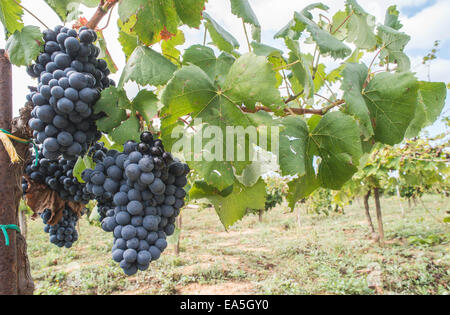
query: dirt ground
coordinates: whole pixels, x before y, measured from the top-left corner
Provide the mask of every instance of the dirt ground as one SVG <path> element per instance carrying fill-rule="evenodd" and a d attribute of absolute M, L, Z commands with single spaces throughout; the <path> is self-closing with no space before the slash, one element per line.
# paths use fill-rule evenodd
<path fill-rule="evenodd" d="M 183 224 L 180 235 L 180 254 L 175 254 L 175 238 L 159 261 L 152 264 L 149 270 L 128 278 L 124 276 L 117 264 L 112 261 L 110 251 L 113 236 L 92 225 L 83 217 L 80 226 L 80 239 L 72 249 L 60 249 L 49 243 L 40 220 L 30 223 L 28 241 L 30 259 L 36 286 L 36 294 L 218 294 L 222 295 L 247 294 L 450 294 L 450 278 L 449 225 L 442 222 L 446 211 L 450 211 L 449 200 L 436 196 L 425 196 L 426 210 L 419 205 L 407 210 L 406 217 L 401 218 L 400 201 L 395 198 L 382 200 L 387 242 L 384 247 L 380 247 L 369 232 L 361 205 L 357 202 L 345 209 L 345 214 L 333 214 L 329 216 L 307 214 L 301 208 L 292 213 L 284 206 L 263 215 L 263 222 L 258 222 L 258 216 L 250 215 L 226 232 L 212 209 L 188 208 L 183 211 Z"/>

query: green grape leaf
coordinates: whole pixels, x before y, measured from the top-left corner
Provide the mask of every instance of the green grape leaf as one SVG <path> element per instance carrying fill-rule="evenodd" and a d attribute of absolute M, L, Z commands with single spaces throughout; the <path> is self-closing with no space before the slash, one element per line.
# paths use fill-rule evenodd
<path fill-rule="evenodd" d="M 406 137 L 411 138 L 416 137 L 422 129 L 434 123 L 440 115 L 444 107 L 447 94 L 447 91 L 445 83 L 420 81 L 419 84 L 418 97 L 418 101 L 415 115 L 406 133 Z"/>
<path fill-rule="evenodd" d="M 129 30 L 133 27 L 132 26 L 136 23 L 136 16 L 134 15 L 124 24 L 119 18 L 118 23 L 119 33 L 119 37 L 118 39 L 122 47 L 122 49 L 126 56 L 127 60 L 138 46 L 140 45 L 139 40 L 137 36 L 133 34 L 133 32 Z"/>
<path fill-rule="evenodd" d="M 380 55 L 380 59 L 383 63 L 387 59 L 390 63 L 394 63 L 398 65 L 397 72 L 406 72 L 410 70 L 411 65 L 409 57 L 404 53 L 404 49 L 410 40 L 410 36 L 402 32 L 400 32 L 390 27 L 382 25 L 378 25 L 378 35 L 381 40 L 383 49 L 381 51 Z"/>
<path fill-rule="evenodd" d="M 131 1 L 119 1 L 119 15 L 122 22 L 126 23 L 134 15 L 136 15 L 136 22 L 129 30 L 130 33 L 137 35 L 140 41 L 146 45 L 151 45 L 158 42 L 162 39 L 169 38 L 177 33 L 178 24 L 180 20 L 177 14 L 175 7 L 174 0 L 157 1 L 155 0 L 135 0 Z"/>
<path fill-rule="evenodd" d="M 33 26 L 25 26 L 21 31 L 17 31 L 10 36 L 6 44 L 6 49 L 10 59 L 11 63 L 17 66 L 26 66 L 32 63 L 32 61 L 36 59 L 40 52 L 43 46 L 43 41 L 42 34 L 39 27 Z"/>
<path fill-rule="evenodd" d="M 388 8 L 386 12 L 384 25 L 396 30 L 400 30 L 403 26 L 400 21 L 399 18 L 399 12 L 396 5 L 393 5 Z"/>
<path fill-rule="evenodd" d="M 327 9 L 327 7 L 320 4 L 316 4 L 307 7 L 301 12 L 296 12 L 294 18 L 296 23 L 294 27 L 296 30 L 301 32 L 305 29 L 311 34 L 312 38 L 317 44 L 321 53 L 325 55 L 329 54 L 335 59 L 341 59 L 346 57 L 350 55 L 352 51 L 349 47 L 328 32 L 322 29 L 316 24 L 312 20 L 312 16 L 309 10 L 316 8 Z"/>
<path fill-rule="evenodd" d="M 206 27 L 212 39 L 214 45 L 218 47 L 221 50 L 226 52 L 231 53 L 240 46 L 238 41 L 227 31 L 221 26 L 211 17 L 204 11 L 203 15 L 206 21 Z"/>
<path fill-rule="evenodd" d="M 76 19 L 81 13 L 78 9 L 80 4 L 82 4 L 88 7 L 93 8 L 98 6 L 101 0 L 44 0 L 55 12 L 63 22 L 69 22 Z"/>
<path fill-rule="evenodd" d="M 100 53 L 98 57 L 99 59 L 103 59 L 107 62 L 108 68 L 113 74 L 117 72 L 118 68 L 115 63 L 107 47 L 106 41 L 105 39 L 102 31 L 97 31 L 98 39 L 98 45 L 100 49 Z"/>
<path fill-rule="evenodd" d="M 169 82 L 164 91 L 162 97 L 164 119 L 163 124 L 167 131 L 171 129 L 170 125 L 176 123 L 178 118 L 188 115 L 193 119 L 202 119 L 203 123 L 210 124 L 212 128 L 219 128 L 220 135 L 226 135 L 228 127 L 236 126 L 245 129 L 254 123 L 235 105 L 225 93 L 219 90 L 207 73 L 197 66 L 193 65 L 188 65 L 175 72 L 173 79 Z M 214 146 L 214 137 L 210 136 L 203 141 L 202 154 L 213 153 L 213 159 L 189 162 L 190 166 L 198 171 L 209 184 L 219 189 L 223 189 L 233 184 L 234 180 L 234 169 L 239 175 L 250 162 L 246 156 L 241 161 L 234 157 L 240 152 L 248 152 L 251 146 L 249 141 L 244 142 L 246 147 L 239 147 L 238 140 L 233 143 L 234 152 L 231 152 L 229 146 L 224 150 L 220 148 L 214 148 L 223 152 L 212 150 Z M 201 126 L 194 126 L 197 130 L 215 131 Z M 225 154 L 233 154 L 232 158 L 225 160 Z"/>
<path fill-rule="evenodd" d="M 202 13 L 205 7 L 207 0 L 174 0 L 176 10 L 179 17 L 182 22 L 192 28 L 197 28 L 200 26 L 202 18 Z"/>
<path fill-rule="evenodd" d="M 302 118 L 290 116 L 283 119 L 282 124 L 285 128 L 280 134 L 279 163 L 281 171 L 283 176 L 294 175 L 302 176 L 306 174 L 306 145 L 309 134 L 308 126 Z"/>
<path fill-rule="evenodd" d="M 315 88 L 310 69 L 304 57 L 300 51 L 300 46 L 298 42 L 287 38 L 285 41 L 286 45 L 290 51 L 289 56 L 288 63 L 293 64 L 291 68 L 293 77 L 296 79 L 303 89 L 304 93 L 308 98 L 314 98 Z M 299 93 L 301 91 L 296 91 Z"/>
<path fill-rule="evenodd" d="M 124 90 L 118 89 L 115 87 L 110 87 L 110 88 L 103 90 L 101 94 L 101 98 L 97 102 L 94 107 L 94 113 L 97 114 L 102 112 L 106 114 L 106 117 L 97 120 L 96 124 L 100 130 L 108 133 L 114 128 L 120 125 L 127 117 L 126 109 L 131 107 L 130 103 L 128 99 Z"/>
<path fill-rule="evenodd" d="M 301 36 L 303 30 L 297 30 L 295 29 L 296 23 L 294 19 L 288 22 L 286 26 L 285 26 L 279 31 L 274 35 L 274 39 L 285 39 L 298 40 Z"/>
<path fill-rule="evenodd" d="M 218 97 L 214 83 L 206 73 L 200 68 L 194 65 L 190 65 L 183 67 L 174 73 L 173 77 L 165 88 L 161 99 L 167 111 L 174 117 L 181 117 L 193 113 L 198 114 L 217 104 L 220 97 Z"/>
<path fill-rule="evenodd" d="M 368 76 L 369 70 L 365 64 L 347 63 L 342 73 L 344 80 L 343 79 L 342 89 L 344 92 L 344 99 L 346 103 L 344 108 L 345 112 L 355 117 L 360 123 L 363 135 L 365 139 L 371 138 L 374 134 L 369 110 L 367 106 L 366 101 L 362 93 L 366 81 Z"/>
<path fill-rule="evenodd" d="M 232 66 L 228 74 L 223 87 L 224 92 L 235 104 L 239 105 L 244 104 L 247 108 L 254 109 L 256 102 L 271 107 L 277 107 L 283 103 L 278 87 L 278 82 L 275 75 L 275 71 L 265 57 L 257 56 L 251 52 L 239 58 Z"/>
<path fill-rule="evenodd" d="M 234 57 L 227 53 L 222 53 L 217 59 L 213 49 L 205 46 L 199 45 L 194 45 L 185 50 L 183 58 L 183 65 L 193 64 L 199 67 L 214 81 L 218 82 L 219 85 L 222 85 L 225 77 L 228 73 L 232 65 L 235 61 Z"/>
<path fill-rule="evenodd" d="M 14 0 L 0 0 L 0 21 L 4 26 L 7 33 L 12 34 L 23 29 L 24 25 L 22 20 L 23 10 Z M 19 3 L 22 1 L 18 0 L 16 1 Z"/>
<path fill-rule="evenodd" d="M 180 30 L 178 30 L 178 32 L 175 36 L 170 39 L 166 41 L 163 41 L 161 45 L 163 55 L 170 60 L 177 61 L 179 61 L 179 58 L 181 54 L 179 50 L 175 47 L 178 46 L 183 45 L 185 42 L 185 37 L 184 33 Z"/>
<path fill-rule="evenodd" d="M 157 97 L 153 92 L 146 90 L 141 90 L 133 100 L 132 105 L 133 109 L 139 112 L 143 117 L 145 121 L 149 124 L 158 113 L 158 105 L 159 101 Z"/>
<path fill-rule="evenodd" d="M 418 84 L 417 80 L 412 73 L 403 73 L 399 74 L 385 73 L 376 74 L 363 92 L 364 98 L 370 112 L 371 119 L 375 134 L 375 140 L 385 144 L 394 145 L 401 142 L 404 138 L 406 131 L 414 117 L 418 95 Z"/>
<path fill-rule="evenodd" d="M 366 49 L 372 49 L 376 47 L 377 41 L 374 31 L 376 21 L 375 17 L 365 12 L 363 8 L 358 4 L 356 0 L 346 0 L 347 13 L 349 15 L 353 12 L 346 25 L 348 32 L 347 41 L 355 43 L 357 48 Z"/>
<path fill-rule="evenodd" d="M 177 68 L 173 63 L 159 53 L 148 47 L 142 46 L 138 46 L 134 51 L 132 55 L 130 56 L 124 69 L 119 83 L 119 87 L 123 87 L 123 84 L 131 80 L 143 86 L 148 85 L 158 86 L 166 84 L 170 79 Z"/>
<path fill-rule="evenodd" d="M 114 142 L 118 144 L 123 144 L 128 141 L 131 140 L 138 142 L 140 141 L 140 124 L 139 120 L 135 115 L 131 115 L 128 119 L 121 123 L 121 125 L 117 127 L 108 134 Z"/>
<path fill-rule="evenodd" d="M 244 217 L 248 209 L 264 209 L 266 198 L 266 185 L 261 179 L 258 183 L 251 187 L 246 187 L 236 183 L 232 188 L 232 192 L 225 197 L 223 196 L 223 192 L 219 191 L 213 187 L 204 182 L 195 182 L 190 192 L 190 198 L 195 200 L 202 199 L 207 199 L 213 204 L 218 215 L 226 230 Z"/>
<path fill-rule="evenodd" d="M 243 20 L 244 22 L 252 25 L 252 34 L 253 39 L 257 42 L 261 42 L 261 26 L 256 15 L 250 5 L 248 0 L 231 0 L 231 5 L 232 13 Z"/>

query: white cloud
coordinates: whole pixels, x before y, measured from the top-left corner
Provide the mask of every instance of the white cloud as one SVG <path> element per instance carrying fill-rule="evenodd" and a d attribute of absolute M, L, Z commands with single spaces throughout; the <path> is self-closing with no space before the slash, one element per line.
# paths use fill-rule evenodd
<path fill-rule="evenodd" d="M 412 40 L 408 46 L 411 49 L 425 49 L 427 50 L 431 48 L 435 40 L 439 40 L 443 41 L 450 40 L 450 20 L 448 16 L 450 9 L 450 1 L 441 1 L 425 9 L 410 19 L 405 19 L 402 21 L 404 25 L 403 31 L 412 36 Z"/>

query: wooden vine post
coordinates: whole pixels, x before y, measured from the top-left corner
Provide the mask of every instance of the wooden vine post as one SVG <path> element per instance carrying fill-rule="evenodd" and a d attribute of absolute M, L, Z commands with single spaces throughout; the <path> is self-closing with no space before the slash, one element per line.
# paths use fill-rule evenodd
<path fill-rule="evenodd" d="M 13 170 L 10 166 L 11 162 L 8 154 L 3 145 L 0 145 L 0 216 L 0 225 L 16 224 L 17 220 L 14 202 L 14 192 Z M 3 233 L 0 233 L 0 295 L 6 295 L 17 294 L 17 259 L 16 236 L 16 231 L 12 230 L 8 230 L 10 245 L 6 245 Z M 11 130 L 12 114 L 12 67 L 7 57 L 4 50 L 0 50 L 0 128 L 7 130 Z"/>
<path fill-rule="evenodd" d="M 34 284 L 31 276 L 29 263 L 27 253 L 26 240 L 22 235 L 14 230 L 7 230 L 9 238 L 9 246 L 6 245 L 3 233 L 1 233 L 0 240 L 0 295 L 27 294 L 32 294 L 34 290 Z M 25 162 L 29 157 L 28 145 L 16 142 L 14 142 L 14 147 L 18 155 L 22 159 L 17 163 L 12 165 L 10 158 L 2 144 L 0 148 L 0 225 L 19 225 L 18 214 L 21 196 L 21 179 Z M 31 106 L 26 106 L 21 109 L 21 116 L 13 120 L 12 115 L 13 108 L 12 103 L 12 67 L 4 50 L 0 50 L 0 128 L 9 131 L 14 135 L 21 138 L 30 138 L 30 131 L 27 125 L 30 116 Z"/>

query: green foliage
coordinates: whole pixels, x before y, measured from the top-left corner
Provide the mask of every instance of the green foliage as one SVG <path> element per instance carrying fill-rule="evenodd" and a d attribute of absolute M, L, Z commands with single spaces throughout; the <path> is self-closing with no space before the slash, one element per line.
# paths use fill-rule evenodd
<path fill-rule="evenodd" d="M 232 53 L 236 49 L 240 48 L 239 42 L 227 31 L 221 26 L 211 17 L 206 13 L 204 13 L 203 16 L 206 21 L 205 25 L 212 39 L 214 45 L 219 49 L 225 52 Z"/>
<path fill-rule="evenodd" d="M 257 42 L 261 42 L 261 26 L 256 15 L 255 14 L 248 1 L 249 0 L 230 0 L 231 2 L 232 13 L 241 18 L 244 22 L 252 25 L 252 35 L 253 39 Z"/>
<path fill-rule="evenodd" d="M 42 34 L 39 28 L 35 26 L 26 26 L 19 30 L 15 31 L 9 38 L 6 44 L 6 49 L 8 53 L 11 63 L 12 63 L 18 66 L 25 66 L 31 64 L 32 61 L 37 58 L 41 50 L 43 43 Z"/>
<path fill-rule="evenodd" d="M 152 85 L 156 86 L 165 84 L 169 81 L 176 69 L 175 65 L 159 53 L 148 47 L 138 46 L 130 56 L 124 69 L 119 83 L 119 87 L 123 87 L 123 84 L 131 80 L 143 86 L 148 85 Z"/>
<path fill-rule="evenodd" d="M 98 6 L 101 0 L 44 0 L 55 12 L 63 22 L 69 22 L 74 20 L 83 13 L 79 11 L 79 5 L 82 4 L 88 7 L 94 8 Z"/>
<path fill-rule="evenodd" d="M 154 0 L 150 1 L 144 0 L 136 0 L 134 1 L 120 1 L 119 6 L 119 15 L 122 22 L 126 23 L 135 15 L 135 22 L 122 29 L 127 33 L 137 36 L 142 43 L 146 45 L 151 45 L 158 42 L 162 39 L 167 39 L 177 34 L 179 24 L 185 24 L 191 27 L 199 27 L 201 22 L 203 10 L 206 0 L 186 0 L 188 1 L 176 0 L 158 1 Z"/>
<path fill-rule="evenodd" d="M 263 181 L 259 181 L 257 184 L 250 188 L 236 184 L 232 186 L 224 191 L 219 191 L 213 187 L 203 182 L 195 182 L 190 191 L 190 198 L 194 200 L 201 199 L 207 199 L 213 204 L 220 219 L 225 228 L 228 228 L 241 219 L 249 208 L 254 208 L 261 209 L 265 208 L 265 185 Z"/>
<path fill-rule="evenodd" d="M 0 22 L 4 25 L 7 35 L 13 34 L 17 31 L 21 31 L 24 26 L 22 21 L 23 9 L 13 0 L 0 0 Z M 17 0 L 18 3 L 21 3 L 21 0 Z"/>
<path fill-rule="evenodd" d="M 319 188 L 339 190 L 360 170 L 367 176 L 368 183 L 375 185 L 385 178 L 378 173 L 395 167 L 395 160 L 388 160 L 393 165 L 380 169 L 377 163 L 367 164 L 365 158 L 373 149 L 382 150 L 383 145 L 396 145 L 408 137 L 417 136 L 423 128 L 433 123 L 440 115 L 445 103 L 446 92 L 444 83 L 420 82 L 410 70 L 410 61 L 404 50 L 411 37 L 400 31 L 399 13 L 395 6 L 388 7 L 384 24 L 377 24 L 374 17 L 354 0 L 347 0 L 345 8 L 329 16 L 327 5 L 320 3 L 312 4 L 293 14 L 288 24 L 273 36 L 284 43 L 285 49 L 276 49 L 261 42 L 261 25 L 248 0 L 231 0 L 231 13 L 242 19 L 243 24 L 252 27 L 252 42 L 246 55 L 236 51 L 241 46 L 237 39 L 204 10 L 206 0 L 138 0 L 118 2 L 119 41 L 127 61 L 118 86 L 103 91 L 94 111 L 105 115 L 96 124 L 117 145 L 129 140 L 138 140 L 140 131 L 149 128 L 159 133 L 167 149 L 171 150 L 179 138 L 173 137 L 172 132 L 190 136 L 202 135 L 201 152 L 185 155 L 197 181 L 191 191 L 192 199 L 207 198 L 213 203 L 222 222 L 227 228 L 242 218 L 248 208 L 264 208 L 267 186 L 260 178 L 269 167 L 251 159 L 258 150 L 267 155 L 271 149 L 276 156 L 280 174 L 289 176 L 287 199 L 291 208 Z M 8 0 L 0 0 L 0 19 L 10 36 L 6 47 L 11 60 L 15 65 L 28 65 L 41 51 L 42 36 L 36 27 L 22 25 L 20 7 Z M 99 0 L 45 0 L 64 22 L 80 17 L 79 4 L 96 7 Z M 245 133 L 245 144 L 232 143 L 219 148 L 212 137 L 221 132 L 224 136 L 229 127 L 245 132 L 255 126 L 257 141 Z M 183 25 L 198 29 L 203 23 L 201 34 L 205 39 L 208 32 L 218 53 L 207 43 L 179 49 L 188 40 L 180 29 Z M 105 39 L 100 32 L 98 43 L 112 73 L 116 70 L 115 63 L 108 51 Z M 140 91 L 134 99 L 129 99 L 123 87 L 130 81 L 136 82 Z M 329 70 L 323 61 L 329 55 L 341 65 Z M 303 45 L 313 45 L 313 54 L 303 53 Z M 363 55 L 373 58 L 370 65 L 360 62 Z M 204 152 L 216 154 L 213 159 L 201 159 Z M 265 127 L 278 128 L 279 136 L 268 131 Z M 268 137 L 268 147 L 261 148 L 261 140 Z M 161 53 L 149 47 L 158 43 L 161 47 Z M 235 159 L 239 152 L 245 152 L 244 160 Z M 437 51 L 436 46 L 426 61 L 433 59 Z M 80 160 L 79 174 L 87 162 Z M 411 182 L 412 176 L 404 176 L 405 181 Z"/>

